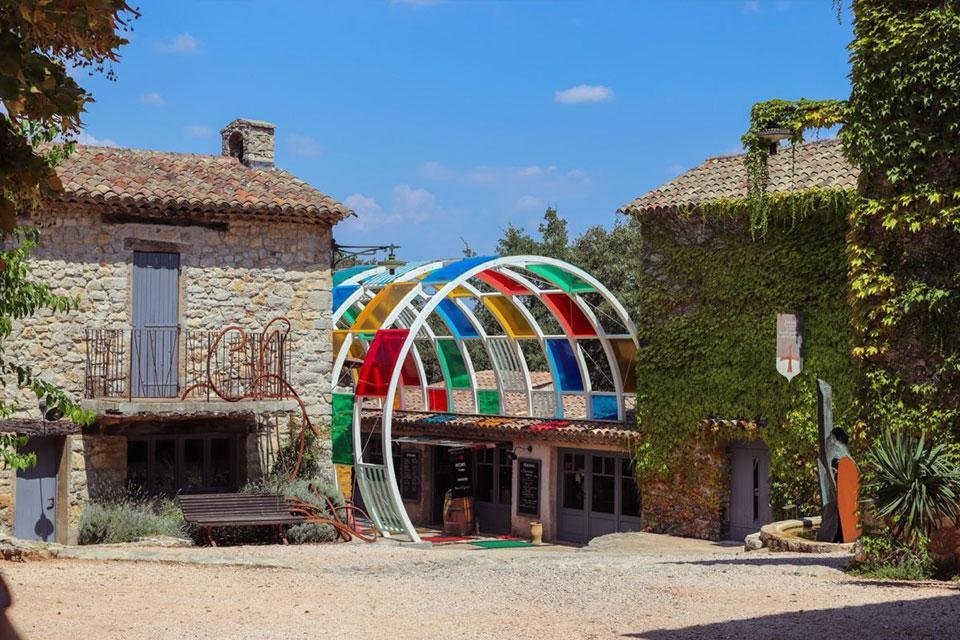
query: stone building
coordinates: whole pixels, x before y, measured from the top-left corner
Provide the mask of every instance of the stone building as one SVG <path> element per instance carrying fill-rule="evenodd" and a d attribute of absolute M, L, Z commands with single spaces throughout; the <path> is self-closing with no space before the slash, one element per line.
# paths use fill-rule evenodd
<path fill-rule="evenodd" d="M 785 424 L 785 415 L 759 415 L 747 412 L 772 397 L 789 398 L 794 408 L 803 408 L 811 431 L 816 432 L 814 379 L 824 376 L 835 385 L 835 417 L 844 414 L 839 403 L 853 399 L 849 387 L 841 384 L 850 377 L 846 306 L 845 211 L 800 209 L 774 225 L 763 239 L 752 233 L 746 215 L 714 212 L 711 204 L 745 202 L 749 179 L 742 154 L 712 158 L 623 206 L 620 211 L 637 218 L 644 241 L 641 308 L 634 319 L 646 343 L 639 355 L 640 407 L 648 413 L 652 404 L 671 396 L 697 407 L 703 420 L 680 444 L 685 448 L 681 463 L 671 467 L 666 476 L 641 487 L 644 530 L 709 539 L 742 539 L 775 516 L 771 504 L 771 455 L 764 441 L 772 430 L 802 428 Z M 858 170 L 847 162 L 838 139 L 811 142 L 768 157 L 769 193 L 778 198 L 848 192 L 856 187 Z M 803 370 L 791 383 L 777 373 L 775 323 L 777 311 L 797 311 L 804 317 Z M 815 460 L 786 450 L 781 454 L 793 464 L 793 475 L 816 479 Z M 668 333 L 689 320 L 687 334 Z M 668 301 L 662 305 L 642 305 L 651 300 Z M 695 345 L 680 352 L 676 344 Z"/>
<path fill-rule="evenodd" d="M 42 410 L 35 400 L 24 400 L 21 412 L 6 423 L 5 430 L 30 435 L 28 450 L 38 453 L 38 465 L 25 472 L 3 471 L 0 483 L 0 522 L 20 537 L 73 542 L 83 505 L 133 484 L 150 493 L 232 490 L 263 474 L 285 430 L 301 414 L 295 391 L 314 424 L 330 419 L 332 226 L 353 213 L 340 203 L 274 165 L 274 124 L 237 118 L 222 130 L 222 155 L 196 155 L 81 145 L 57 170 L 65 188 L 56 198 L 43 202 L 27 222 L 41 229 L 41 240 L 32 257 L 33 277 L 52 284 L 56 293 L 77 298 L 80 306 L 70 313 L 44 313 L 20 322 L 6 349 L 82 401 L 82 406 L 95 414 L 94 425 L 82 429 Z"/>

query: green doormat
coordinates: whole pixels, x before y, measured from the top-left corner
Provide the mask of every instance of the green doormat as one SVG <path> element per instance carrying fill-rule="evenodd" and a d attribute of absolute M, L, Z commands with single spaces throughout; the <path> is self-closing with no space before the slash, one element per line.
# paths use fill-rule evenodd
<path fill-rule="evenodd" d="M 528 547 L 533 546 L 531 543 L 520 540 L 487 540 L 485 541 L 480 541 L 471 543 L 473 546 L 487 549 L 496 548 L 523 547 Z"/>

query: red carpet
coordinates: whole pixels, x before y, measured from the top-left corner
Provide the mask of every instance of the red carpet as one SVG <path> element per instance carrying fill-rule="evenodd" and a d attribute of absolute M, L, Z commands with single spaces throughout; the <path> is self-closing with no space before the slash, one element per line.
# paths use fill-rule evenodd
<path fill-rule="evenodd" d="M 429 542 L 434 544 L 443 543 L 450 543 L 471 541 L 477 539 L 473 537 L 451 536 L 425 536 L 420 539 L 425 542 Z"/>

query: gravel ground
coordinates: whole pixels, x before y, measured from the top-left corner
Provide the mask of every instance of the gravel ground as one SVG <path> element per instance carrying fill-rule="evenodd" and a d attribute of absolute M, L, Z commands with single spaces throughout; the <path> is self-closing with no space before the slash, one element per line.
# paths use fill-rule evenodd
<path fill-rule="evenodd" d="M 333 634 L 340 638 L 638 638 L 680 640 L 699 638 L 807 639 L 822 634 L 846 639 L 911 638 L 960 638 L 960 589 L 947 585 L 904 585 L 857 580 L 841 572 L 845 558 L 750 552 L 703 542 L 645 534 L 619 534 L 599 539 L 585 550 L 559 546 L 482 550 L 462 545 L 418 549 L 387 542 L 314 546 L 84 550 L 78 558 L 0 565 L 15 600 L 9 617 L 28 639 L 317 638 Z"/>

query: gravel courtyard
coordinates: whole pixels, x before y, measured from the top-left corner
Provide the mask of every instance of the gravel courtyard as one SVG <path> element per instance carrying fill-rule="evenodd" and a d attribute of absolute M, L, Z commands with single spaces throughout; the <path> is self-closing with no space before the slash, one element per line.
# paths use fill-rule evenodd
<path fill-rule="evenodd" d="M 620 534 L 603 538 L 584 549 L 557 547 L 483 550 L 461 545 L 414 549 L 387 542 L 296 547 L 258 546 L 223 548 L 88 548 L 80 551 L 84 558 L 0 564 L 15 599 L 10 618 L 27 639 L 186 638 L 645 638 L 655 640 L 706 638 L 808 639 L 822 634 L 845 638 L 960 638 L 960 585 L 897 585 L 858 580 L 840 571 L 844 558 L 742 552 L 741 548 L 647 534 Z"/>

